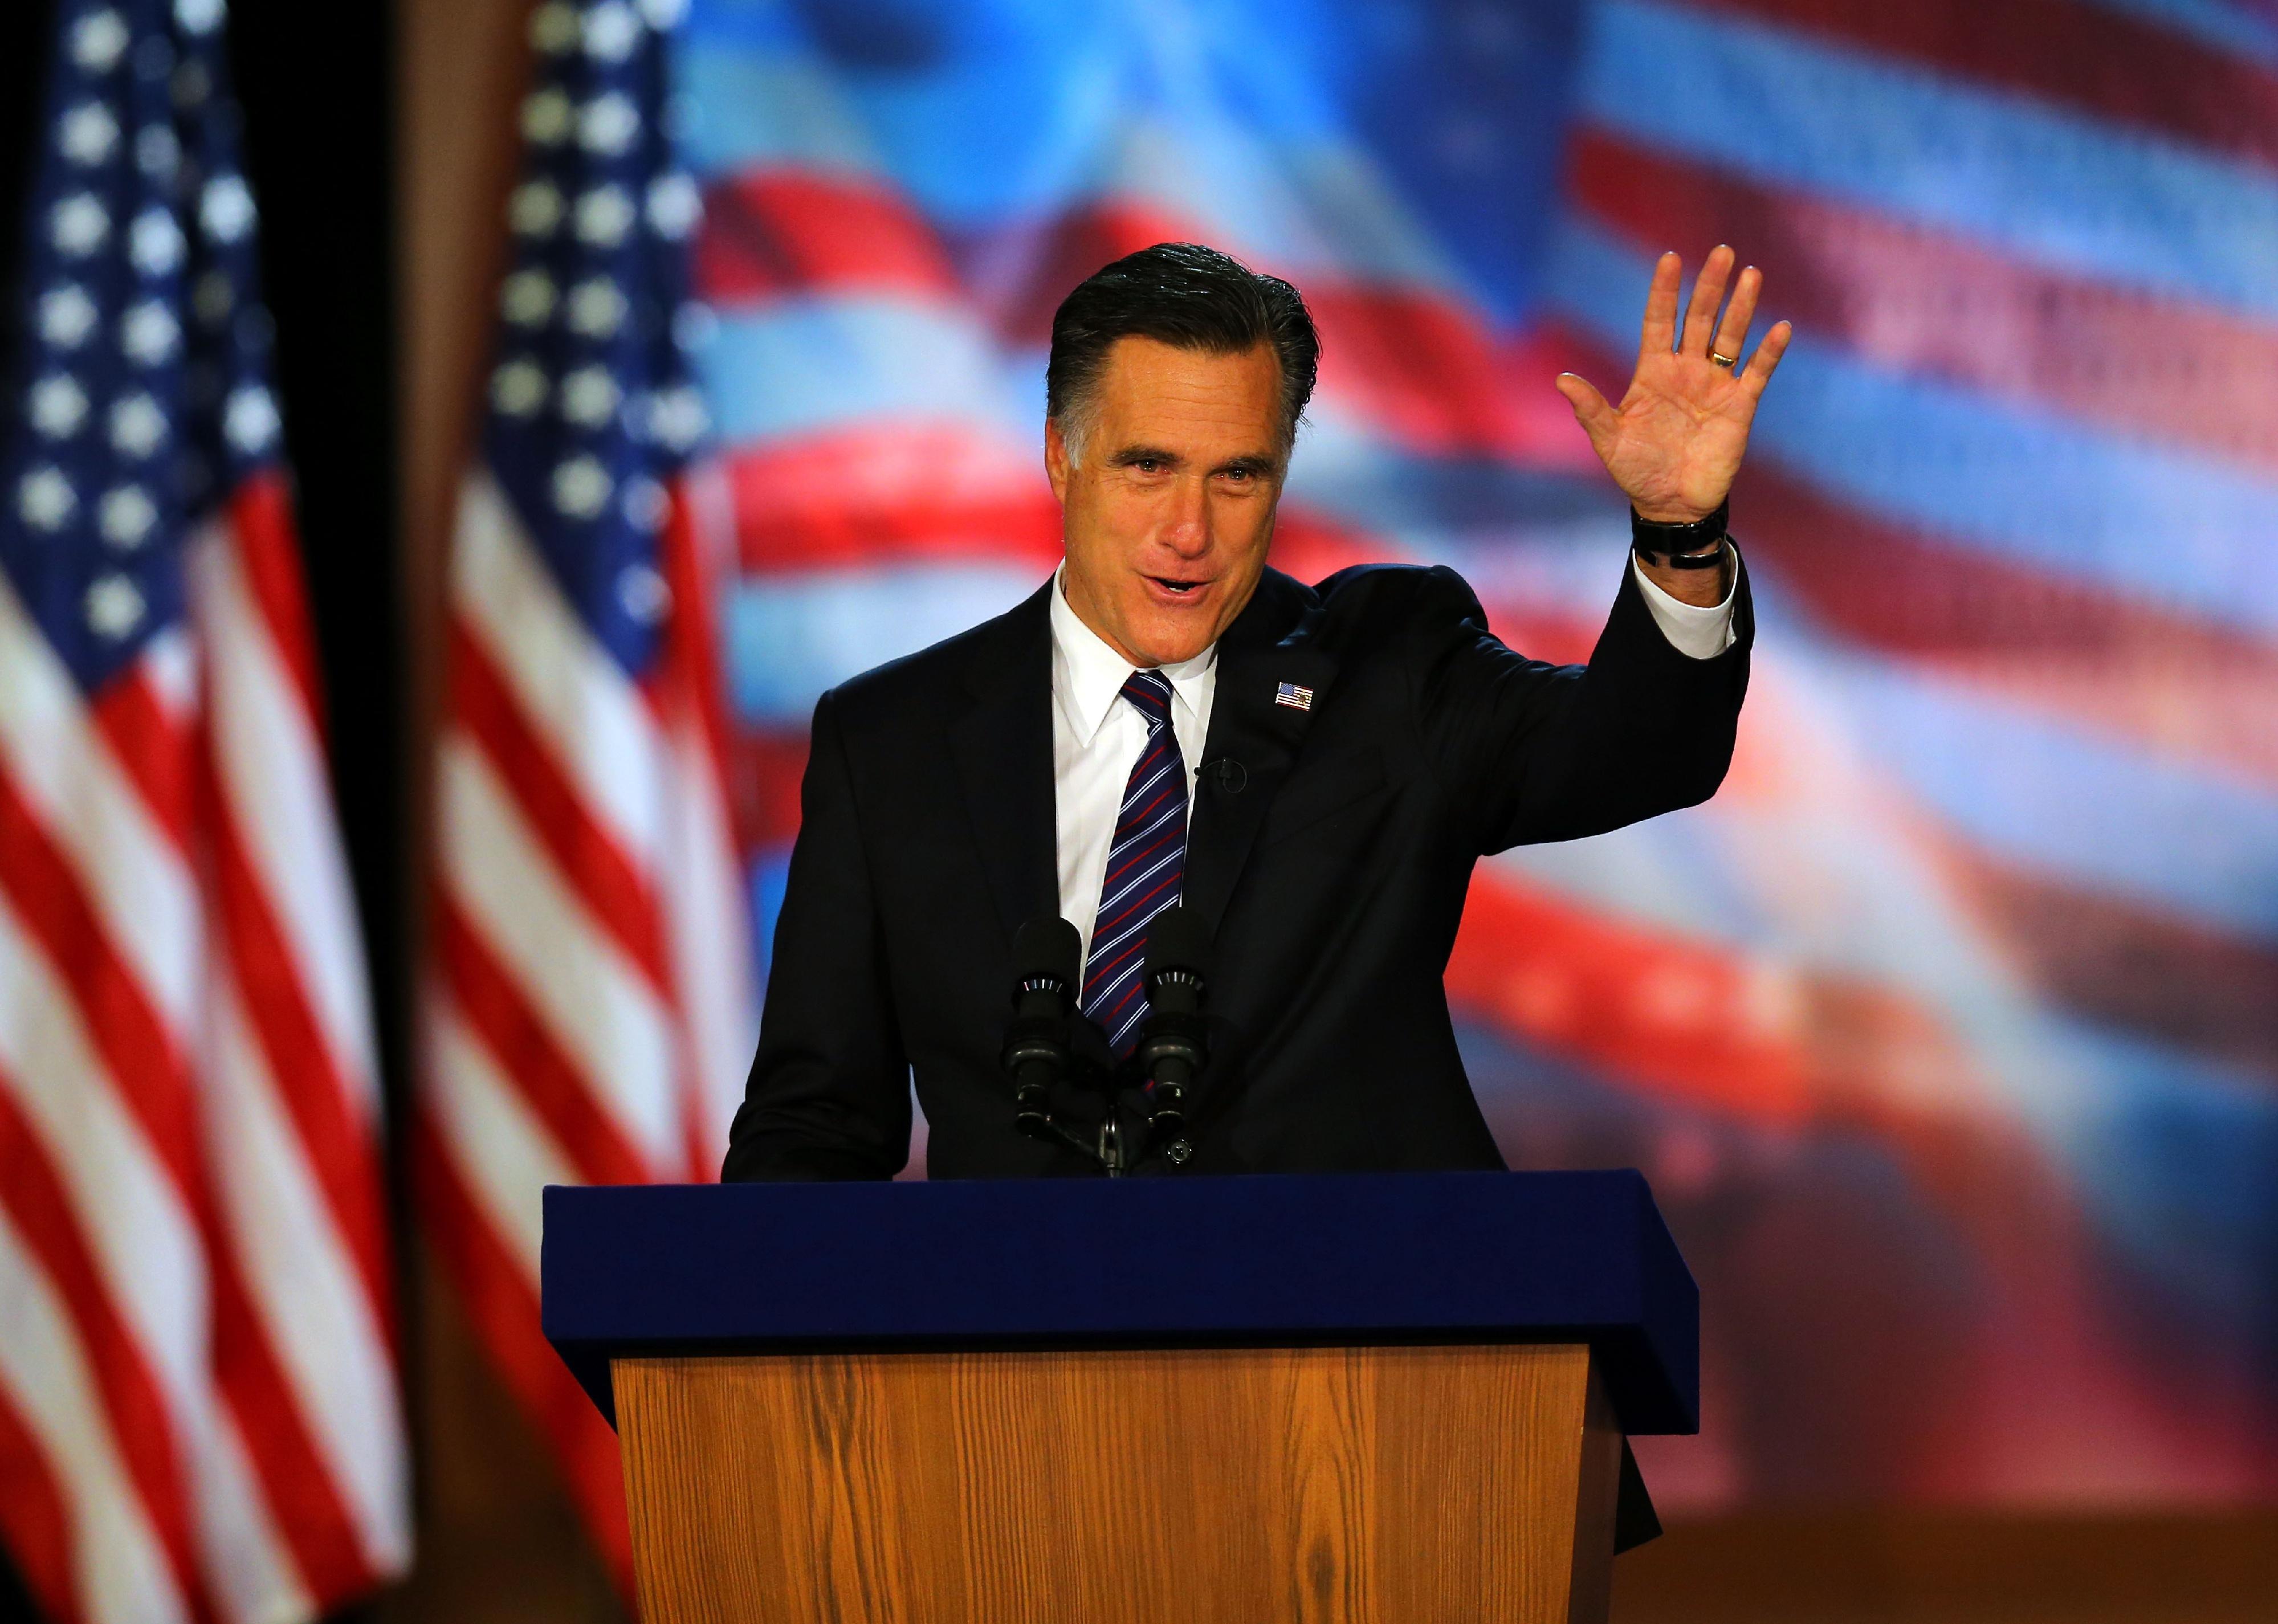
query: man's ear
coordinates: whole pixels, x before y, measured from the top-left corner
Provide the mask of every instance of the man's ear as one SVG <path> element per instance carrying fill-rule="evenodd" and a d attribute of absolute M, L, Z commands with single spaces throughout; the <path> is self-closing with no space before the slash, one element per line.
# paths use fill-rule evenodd
<path fill-rule="evenodd" d="M 1070 465 L 1066 446 L 1058 423 L 1048 419 L 1045 425 L 1044 446 L 1047 477 L 1056 499 L 1065 507 Z"/>

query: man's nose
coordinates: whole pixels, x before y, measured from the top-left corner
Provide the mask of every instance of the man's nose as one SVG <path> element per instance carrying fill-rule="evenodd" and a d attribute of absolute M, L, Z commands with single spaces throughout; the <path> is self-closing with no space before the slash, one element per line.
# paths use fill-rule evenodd
<path fill-rule="evenodd" d="M 1206 477 L 1179 481 L 1173 497 L 1173 508 L 1160 534 L 1162 540 L 1184 558 L 1196 558 L 1208 549 L 1212 539 Z"/>

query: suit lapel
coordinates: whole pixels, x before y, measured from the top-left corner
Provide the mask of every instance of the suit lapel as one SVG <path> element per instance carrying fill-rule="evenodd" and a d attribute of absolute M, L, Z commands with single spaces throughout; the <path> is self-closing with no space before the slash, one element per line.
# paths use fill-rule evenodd
<path fill-rule="evenodd" d="M 1251 603 L 1221 640 L 1212 720 L 1189 832 L 1181 899 L 1215 934 L 1244 866 L 1259 825 L 1293 765 L 1314 713 L 1335 677 L 1335 660 L 1311 645 L 1312 594 L 1292 579 L 1269 570 Z M 1276 701 L 1284 683 L 1311 694 L 1305 707 Z"/>
<path fill-rule="evenodd" d="M 1005 637 L 992 658 L 977 666 L 967 679 L 974 703 L 952 728 L 952 744 L 963 797 L 990 891 L 1009 941 L 1021 924 L 1036 916 L 1059 912 L 1051 716 L 1051 656 L 1047 585 L 1004 617 Z"/>

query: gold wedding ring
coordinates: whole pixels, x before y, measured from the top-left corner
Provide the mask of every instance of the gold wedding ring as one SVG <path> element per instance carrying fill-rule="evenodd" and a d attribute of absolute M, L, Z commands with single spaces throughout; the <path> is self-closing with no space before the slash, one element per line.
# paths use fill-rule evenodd
<path fill-rule="evenodd" d="M 1715 351 L 1712 347 L 1708 357 L 1714 365 L 1729 370 L 1736 364 L 1737 357 L 1726 355 Z"/>

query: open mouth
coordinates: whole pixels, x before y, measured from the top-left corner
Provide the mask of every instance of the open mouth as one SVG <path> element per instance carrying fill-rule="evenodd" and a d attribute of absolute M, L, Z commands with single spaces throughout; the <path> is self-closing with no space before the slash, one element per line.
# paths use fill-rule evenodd
<path fill-rule="evenodd" d="M 1158 576 L 1149 576 L 1148 579 L 1165 591 L 1174 596 L 1183 596 L 1189 595 L 1207 583 L 1202 581 L 1186 580 Z"/>

